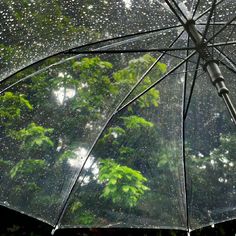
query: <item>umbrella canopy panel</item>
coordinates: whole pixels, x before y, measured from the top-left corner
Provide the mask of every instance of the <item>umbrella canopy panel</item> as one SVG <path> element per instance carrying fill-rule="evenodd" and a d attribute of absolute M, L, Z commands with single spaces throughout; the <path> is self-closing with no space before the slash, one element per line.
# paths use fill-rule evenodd
<path fill-rule="evenodd" d="M 181 82 L 182 74 L 178 73 L 170 77 L 130 105 L 121 112 L 117 114 L 106 128 L 103 134 L 93 150 L 87 162 L 90 167 L 82 172 L 70 197 L 64 216 L 61 220 L 60 227 L 120 227 L 180 229 L 186 230 L 186 207 L 183 160 L 182 156 L 183 154 L 182 119 L 182 106 L 183 82 Z M 139 105 L 142 101 L 147 99 L 158 91 L 158 104 L 144 107 Z M 182 68 L 177 72 L 181 72 L 184 68 Z M 168 96 L 171 90 L 172 96 Z M 74 212 L 70 211 L 74 208 Z"/>
<path fill-rule="evenodd" d="M 109 118 L 113 114 L 114 110 L 123 99 L 130 89 L 136 82 L 139 74 L 143 74 L 153 62 L 154 58 L 149 55 L 119 55 L 110 57 L 100 55 L 100 57 L 88 56 L 77 59 L 73 58 L 62 64 L 57 65 L 40 73 L 36 73 L 12 87 L 8 88 L 1 96 L 1 121 L 2 133 L 1 154 L 1 203 L 34 216 L 54 225 L 61 208 L 70 191 L 78 172 L 82 167 L 86 157 L 93 144 Z M 158 63 L 154 75 L 158 77 L 166 71 L 165 63 Z M 147 100 L 143 100 L 143 105 L 151 103 L 157 104 L 158 92 L 154 92 Z M 151 85 L 151 79 L 142 86 Z"/>
<path fill-rule="evenodd" d="M 65 1 L 57 0 L 48 2 L 22 1 L 18 2 L 5 0 L 0 3 L 1 43 L 0 72 L 1 76 L 0 117 L 1 134 L 0 163 L 1 172 L 0 199 L 1 204 L 42 220 L 54 226 L 65 227 L 127 227 L 168 228 L 191 230 L 222 221 L 234 219 L 236 215 L 235 166 L 235 129 L 225 108 L 202 68 L 207 63 L 205 50 L 212 59 L 216 60 L 228 86 L 234 105 L 236 101 L 234 81 L 236 70 L 235 53 L 235 0 L 203 1 L 146 1 L 140 0 L 98 1 Z M 189 29 L 189 24 L 203 40 L 198 44 Z"/>
<path fill-rule="evenodd" d="M 186 206 L 183 161 L 182 113 L 183 83 L 184 68 L 181 68 L 167 80 L 161 82 L 160 86 L 153 89 L 119 113 L 106 125 L 107 120 L 117 106 L 136 81 L 155 60 L 152 56 L 139 54 L 126 61 L 125 55 L 112 56 L 108 62 L 109 56 L 87 57 L 71 60 L 19 83 L 6 91 L 2 97 L 2 109 L 5 113 L 9 113 L 9 118 L 3 121 L 5 141 L 1 144 L 1 154 L 4 173 L 2 177 L 1 192 L 1 201 L 5 206 L 12 207 L 54 225 L 60 222 L 68 227 L 107 227 L 112 226 L 186 229 Z M 135 93 L 142 90 L 150 85 L 167 72 L 167 62 L 174 57 L 167 55 L 152 71 L 136 89 Z M 19 108 L 20 115 L 15 114 Z M 11 120 L 10 114 L 15 115 Z M 79 191 L 75 191 L 79 185 Z M 162 216 L 157 216 L 162 212 Z M 121 64 L 125 65 L 122 69 Z M 127 99 L 124 103 L 131 100 Z"/>
<path fill-rule="evenodd" d="M 159 2 L 139 1 L 132 2 L 123 0 L 103 1 L 98 2 L 96 1 L 72 1 L 56 0 L 48 2 L 42 1 L 9 1 L 5 0 L 0 2 L 0 11 L 1 32 L 0 36 L 1 42 L 1 67 L 1 79 L 18 70 L 23 67 L 50 55 L 74 47 L 89 44 L 97 41 L 119 36 L 177 25 L 177 20 L 172 18 L 170 13 Z"/>
<path fill-rule="evenodd" d="M 200 228 L 204 226 L 228 220 L 235 219 L 236 211 L 235 183 L 236 175 L 235 168 L 236 162 L 235 157 L 236 137 L 235 126 L 231 121 L 228 113 L 221 99 L 219 99 L 214 90 L 205 88 L 210 88 L 210 82 L 206 75 L 202 75 L 196 81 L 195 88 L 185 125 L 185 131 L 187 175 L 188 200 L 190 227 L 193 229 Z M 228 85 L 232 89 L 231 93 L 233 102 L 236 103 L 236 95 L 234 74 L 228 71 L 222 67 L 223 72 Z"/>

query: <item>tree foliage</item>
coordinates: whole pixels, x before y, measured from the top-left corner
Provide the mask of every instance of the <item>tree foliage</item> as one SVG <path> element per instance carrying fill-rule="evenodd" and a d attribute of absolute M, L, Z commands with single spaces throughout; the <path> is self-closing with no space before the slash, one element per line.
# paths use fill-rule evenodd
<path fill-rule="evenodd" d="M 142 217 L 146 215 L 158 225 L 165 223 L 173 225 L 184 224 L 185 204 L 183 194 L 182 131 L 180 126 L 182 89 L 181 80 L 169 81 L 158 89 L 155 87 L 125 109 L 114 115 L 107 125 L 106 122 L 116 109 L 125 95 L 155 60 L 151 55 L 142 55 L 130 60 L 115 58 L 105 60 L 101 57 L 91 57 L 75 58 L 36 75 L 9 90 L 0 96 L 1 140 L 0 160 L 1 178 L 4 183 L 1 187 L 1 198 L 41 217 L 45 217 L 45 210 L 57 215 L 60 202 L 68 197 L 68 192 L 79 169 L 78 189 L 70 199 L 68 208 L 63 219 L 65 223 L 87 226 L 102 226 L 119 220 L 129 225 L 142 223 Z M 225 125 L 221 135 L 214 133 L 214 143 L 207 139 L 209 147 L 203 145 L 205 131 L 194 136 L 192 128 L 188 130 L 187 151 L 188 182 L 191 191 L 190 202 L 192 198 L 197 209 L 211 209 L 211 214 L 196 210 L 190 211 L 194 225 L 203 224 L 210 217 L 214 218 L 218 213 L 212 211 L 218 203 L 224 208 L 234 201 L 234 191 L 232 187 L 235 169 L 234 157 L 235 137 Z M 148 87 L 166 72 L 168 66 L 159 62 L 127 99 L 123 105 Z M 197 115 L 199 107 L 193 99 L 190 117 Z M 219 195 L 221 200 L 214 199 L 209 203 L 208 197 L 216 193 Z M 84 163 L 91 147 L 93 148 L 86 163 Z M 133 216 L 124 220 L 125 215 Z M 49 221 L 52 213 L 47 213 Z M 198 119 L 207 119 L 202 116 Z M 209 106 L 212 111 L 216 109 Z M 195 145 L 196 139 L 200 141 Z M 25 207 L 26 197 L 28 203 Z M 21 76 L 27 76 L 22 72 Z M 225 197 L 227 201 L 221 201 Z"/>
<path fill-rule="evenodd" d="M 120 165 L 111 160 L 107 159 L 100 162 L 100 167 L 99 180 L 104 183 L 105 187 L 101 196 L 107 199 L 111 199 L 113 203 L 117 203 L 126 205 L 130 207 L 135 206 L 140 198 L 141 198 L 145 191 L 150 189 L 146 186 L 144 184 L 147 180 L 140 172 L 132 169 L 126 166 Z"/>

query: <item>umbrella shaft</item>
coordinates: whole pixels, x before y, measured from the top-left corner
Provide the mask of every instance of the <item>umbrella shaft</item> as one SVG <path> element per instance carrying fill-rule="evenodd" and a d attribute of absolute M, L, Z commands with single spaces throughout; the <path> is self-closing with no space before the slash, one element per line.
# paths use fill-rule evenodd
<path fill-rule="evenodd" d="M 195 43 L 196 49 L 200 55 L 202 59 L 203 59 L 206 61 L 212 60 L 213 58 L 211 54 L 208 49 L 206 42 L 203 38 L 199 31 L 197 29 L 195 23 L 195 21 L 191 19 L 192 20 L 187 21 L 185 25 L 185 28 L 190 37 L 193 41 Z"/>
<path fill-rule="evenodd" d="M 228 94 L 230 92 L 229 91 L 226 86 L 224 80 L 224 78 L 218 64 L 218 61 L 214 60 L 213 56 L 208 49 L 207 44 L 202 36 L 198 31 L 193 20 L 190 20 L 186 23 L 185 28 L 186 30 L 196 46 L 196 48 L 200 56 L 205 62 L 205 70 L 207 71 L 212 83 L 216 88 L 219 96 L 222 97 L 230 114 L 232 119 L 236 126 L 236 111 L 232 102 Z"/>

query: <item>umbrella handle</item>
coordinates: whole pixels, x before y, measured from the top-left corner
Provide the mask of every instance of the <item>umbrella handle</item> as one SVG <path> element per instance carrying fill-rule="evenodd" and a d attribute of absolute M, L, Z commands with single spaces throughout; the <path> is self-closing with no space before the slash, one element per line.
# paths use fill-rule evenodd
<path fill-rule="evenodd" d="M 206 71 L 207 71 L 212 83 L 216 88 L 219 96 L 222 97 L 228 110 L 235 125 L 236 125 L 236 111 L 232 102 L 229 96 L 229 91 L 226 86 L 224 80 L 224 78 L 218 65 L 217 61 L 212 60 L 207 62 L 205 67 Z"/>

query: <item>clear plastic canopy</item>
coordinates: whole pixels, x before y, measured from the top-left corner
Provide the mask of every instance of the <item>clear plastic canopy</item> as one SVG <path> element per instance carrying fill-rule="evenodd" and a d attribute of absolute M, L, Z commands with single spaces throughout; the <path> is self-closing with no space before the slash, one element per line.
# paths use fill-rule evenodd
<path fill-rule="evenodd" d="M 227 108 L 209 79 L 205 68 L 208 62 L 202 55 L 201 51 L 188 30 L 188 24 L 194 24 L 205 45 L 224 77 L 232 103 L 236 104 L 235 76 L 236 70 L 235 52 L 236 34 L 236 5 L 234 0 L 193 1 L 167 0 L 72 1 L 57 0 L 53 1 L 14 1 L 2 0 L 0 4 L 0 59 L 0 124 L 1 130 L 0 141 L 0 204 L 61 228 L 86 227 L 124 227 L 192 230 L 236 218 L 236 131 Z"/>

